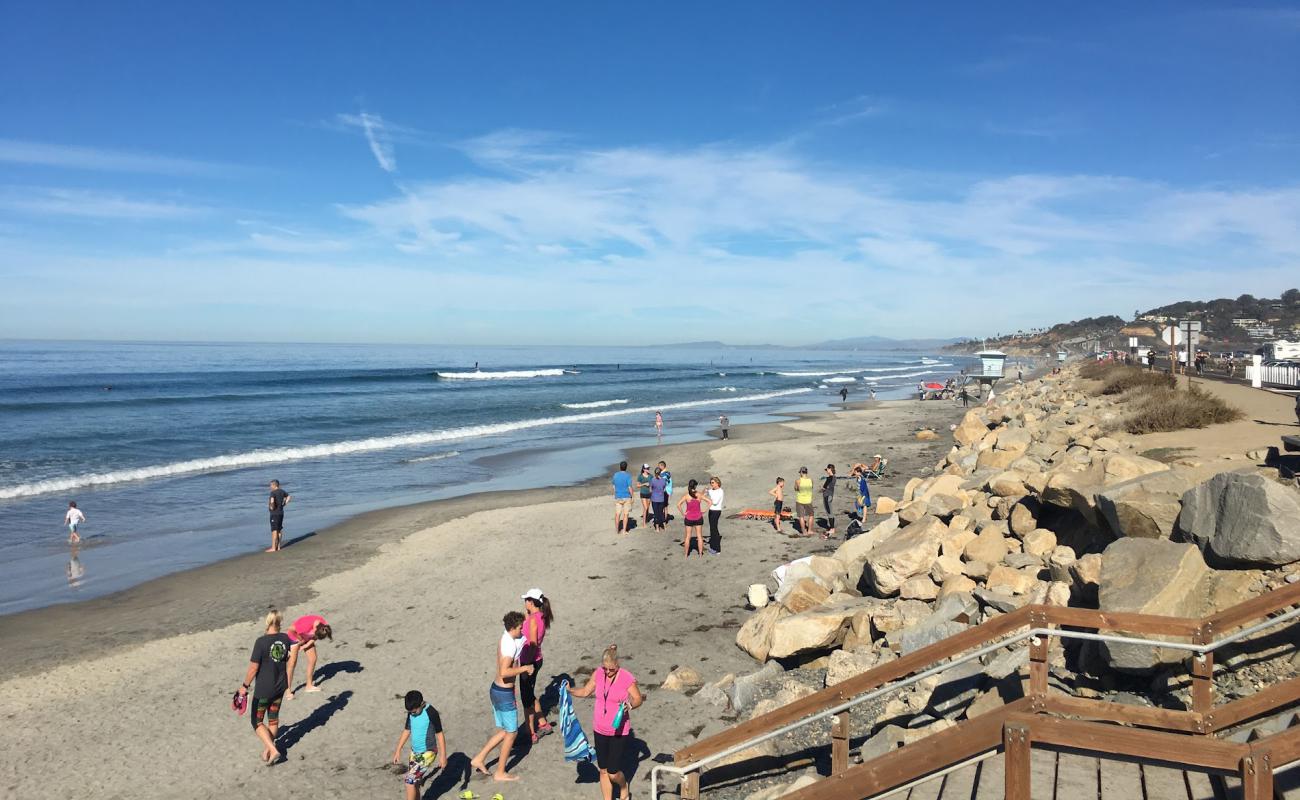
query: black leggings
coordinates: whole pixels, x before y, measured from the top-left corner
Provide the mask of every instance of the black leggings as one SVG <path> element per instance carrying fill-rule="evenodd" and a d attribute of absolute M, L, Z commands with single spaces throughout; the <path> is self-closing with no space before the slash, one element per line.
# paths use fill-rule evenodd
<path fill-rule="evenodd" d="M 652 501 L 653 517 L 655 527 L 663 527 L 665 524 L 665 514 L 664 514 L 666 503 L 665 501 Z"/>
<path fill-rule="evenodd" d="M 721 514 L 721 510 L 708 510 L 709 532 L 709 548 L 716 552 L 721 552 L 721 536 L 718 528 L 718 524 Z"/>
<path fill-rule="evenodd" d="M 833 517 L 832 506 L 834 497 L 834 493 L 823 493 L 822 497 L 825 513 L 829 516 Z"/>

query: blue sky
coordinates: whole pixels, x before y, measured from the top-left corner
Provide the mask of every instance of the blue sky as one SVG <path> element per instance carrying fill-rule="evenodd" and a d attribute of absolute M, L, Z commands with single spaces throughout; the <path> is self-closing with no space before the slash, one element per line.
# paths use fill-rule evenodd
<path fill-rule="evenodd" d="M 0 28 L 0 337 L 490 343 L 613 343 L 710 339 L 791 344 L 852 335 L 978 336 L 1102 313 L 1126 314 L 1176 299 L 1275 294 L 1300 282 L 1300 5 L 1161 3 L 385 3 L 7 3 Z"/>

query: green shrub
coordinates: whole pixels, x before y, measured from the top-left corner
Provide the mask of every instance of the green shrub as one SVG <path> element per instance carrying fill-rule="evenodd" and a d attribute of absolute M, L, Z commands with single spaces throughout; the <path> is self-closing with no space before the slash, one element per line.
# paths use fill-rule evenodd
<path fill-rule="evenodd" d="M 1194 386 L 1187 390 L 1179 390 L 1170 386 L 1160 387 L 1147 385 L 1138 388 L 1130 394 L 1134 410 L 1125 423 L 1125 429 L 1132 434 L 1141 434 L 1173 431 L 1231 422 L 1241 418 L 1244 414 L 1238 409 Z"/>

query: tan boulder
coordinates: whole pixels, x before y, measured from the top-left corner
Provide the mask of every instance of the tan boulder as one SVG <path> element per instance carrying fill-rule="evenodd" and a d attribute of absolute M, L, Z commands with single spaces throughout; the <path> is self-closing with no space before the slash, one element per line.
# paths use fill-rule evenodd
<path fill-rule="evenodd" d="M 1037 529 L 1025 535 L 1023 542 L 1024 552 L 1030 555 L 1044 557 L 1051 553 L 1057 545 L 1057 538 L 1054 532 L 1044 529 Z"/>
<path fill-rule="evenodd" d="M 899 591 L 899 596 L 904 599 L 925 600 L 932 600 L 938 597 L 938 587 L 928 575 L 921 574 L 910 578 L 903 582 Z"/>
<path fill-rule="evenodd" d="M 990 478 L 987 483 L 987 490 L 992 494 L 1002 498 L 1017 497 L 1025 495 L 1027 490 L 1021 474 L 1011 471 L 1003 471 Z"/>
<path fill-rule="evenodd" d="M 1124 538 L 1111 543 L 1102 555 L 1100 584 L 1098 596 L 1101 611 L 1128 612 L 1187 618 L 1201 617 L 1210 601 L 1207 591 L 1211 574 L 1197 546 L 1187 543 L 1177 543 L 1164 540 Z M 1111 666 L 1122 671 L 1147 671 L 1159 665 L 1181 662 L 1188 655 L 1182 650 L 1165 650 L 1138 645 L 1104 644 L 1103 648 Z"/>
<path fill-rule="evenodd" d="M 949 529 L 955 533 L 972 530 L 975 526 L 975 520 L 971 517 L 964 514 L 959 514 L 949 521 Z"/>
<path fill-rule="evenodd" d="M 1104 481 L 1108 486 L 1146 475 L 1169 470 L 1169 466 L 1163 463 L 1137 455 L 1123 455 L 1114 452 L 1104 459 Z"/>
<path fill-rule="evenodd" d="M 896 501 L 886 496 L 876 497 L 873 509 L 875 514 L 893 514 L 896 510 L 898 505 Z"/>
<path fill-rule="evenodd" d="M 688 666 L 679 666 L 671 671 L 665 678 L 660 688 L 670 691 L 685 691 L 703 686 L 704 680 L 697 670 Z"/>
<path fill-rule="evenodd" d="M 805 578 L 790 584 L 782 585 L 782 591 L 778 593 L 779 604 L 792 613 L 797 614 L 818 606 L 826 602 L 832 592 L 813 579 Z"/>
<path fill-rule="evenodd" d="M 1019 452 L 988 449 L 981 452 L 977 460 L 977 469 L 997 469 L 1002 470 L 1006 469 L 1020 457 Z"/>
<path fill-rule="evenodd" d="M 930 441 L 937 440 L 939 437 L 935 431 L 930 429 L 923 429 L 916 432 L 915 437 L 918 441 Z"/>
<path fill-rule="evenodd" d="M 971 578 L 978 580 L 983 580 L 987 578 L 993 566 L 988 562 L 976 559 L 965 561 L 963 568 L 963 574 Z"/>
<path fill-rule="evenodd" d="M 1037 528 L 1037 522 L 1034 514 L 1024 501 L 1013 506 L 1009 516 L 1010 528 L 1013 534 L 1021 537 Z"/>
<path fill-rule="evenodd" d="M 927 501 L 938 495 L 950 495 L 954 496 L 960 493 L 964 480 L 961 476 L 951 475 L 942 475 L 926 483 L 923 487 L 919 487 L 913 499 L 923 501 Z"/>
<path fill-rule="evenodd" d="M 942 584 L 950 578 L 962 574 L 963 563 L 958 555 L 940 555 L 934 562 L 929 571 L 930 578 L 937 583 Z"/>
<path fill-rule="evenodd" d="M 744 623 L 737 634 L 737 645 L 752 657 L 759 661 L 767 661 L 769 654 L 771 637 L 775 623 L 783 617 L 789 615 L 789 611 L 779 604 L 771 604 L 759 610 Z"/>
<path fill-rule="evenodd" d="M 1102 554 L 1091 553 L 1078 558 L 1068 566 L 1076 584 L 1082 587 L 1099 586 L 1102 568 Z"/>
<path fill-rule="evenodd" d="M 951 577 L 944 581 L 939 590 L 939 600 L 952 594 L 973 592 L 977 587 L 975 581 L 963 574 Z"/>
<path fill-rule="evenodd" d="M 869 530 L 847 541 L 836 549 L 833 558 L 842 566 L 850 583 L 856 586 L 856 578 L 861 575 L 867 553 L 881 542 L 889 538 L 899 529 L 900 522 L 898 515 L 891 515 L 874 526 Z"/>
<path fill-rule="evenodd" d="M 784 658 L 798 654 L 831 648 L 841 642 L 855 609 L 844 605 L 818 608 L 778 619 L 772 629 L 769 657 Z"/>
<path fill-rule="evenodd" d="M 948 529 L 938 518 L 927 516 L 904 528 L 872 549 L 866 556 L 866 568 L 864 576 L 877 595 L 886 596 L 897 594 L 903 582 L 909 578 L 927 571 L 938 555 L 941 538 Z"/>
<path fill-rule="evenodd" d="M 1058 545 L 1052 551 L 1047 560 L 1048 565 L 1053 581 L 1069 583 L 1075 581 L 1069 567 L 1077 560 L 1074 550 L 1068 546 Z"/>
<path fill-rule="evenodd" d="M 949 533 L 941 539 L 941 555 L 956 557 L 959 561 L 967 543 L 976 538 L 977 534 L 972 530 L 960 530 L 954 531 L 950 529 Z"/>
<path fill-rule="evenodd" d="M 852 678 L 877 666 L 881 661 L 879 653 L 868 650 L 849 651 L 845 650 L 837 650 L 830 655 L 825 682 L 825 686 L 832 686 Z"/>
<path fill-rule="evenodd" d="M 995 526 L 988 526 L 976 538 L 967 543 L 964 549 L 964 556 L 967 561 L 981 561 L 991 564 L 998 564 L 1011 549 L 1010 543 Z"/>
<path fill-rule="evenodd" d="M 993 591 L 1000 591 L 1008 594 L 1017 595 L 1026 593 L 1034 586 L 1037 581 L 1036 577 L 1020 570 L 999 564 L 993 567 L 985 583 L 986 587 Z"/>
<path fill-rule="evenodd" d="M 978 409 L 972 409 L 966 413 L 962 421 L 954 431 L 954 438 L 959 445 L 970 446 L 980 441 L 988 432 L 988 427 Z"/>
<path fill-rule="evenodd" d="M 907 481 L 904 487 L 901 499 L 903 503 L 907 503 L 913 501 L 916 490 L 923 484 L 924 480 L 918 477 L 913 477 Z"/>

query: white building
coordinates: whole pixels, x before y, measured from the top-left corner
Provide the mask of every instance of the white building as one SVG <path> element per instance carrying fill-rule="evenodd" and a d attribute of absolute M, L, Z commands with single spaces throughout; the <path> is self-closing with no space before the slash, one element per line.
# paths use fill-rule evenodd
<path fill-rule="evenodd" d="M 1300 360 L 1300 342 L 1291 342 L 1283 340 L 1278 340 L 1267 343 L 1264 347 L 1264 361 Z"/>

